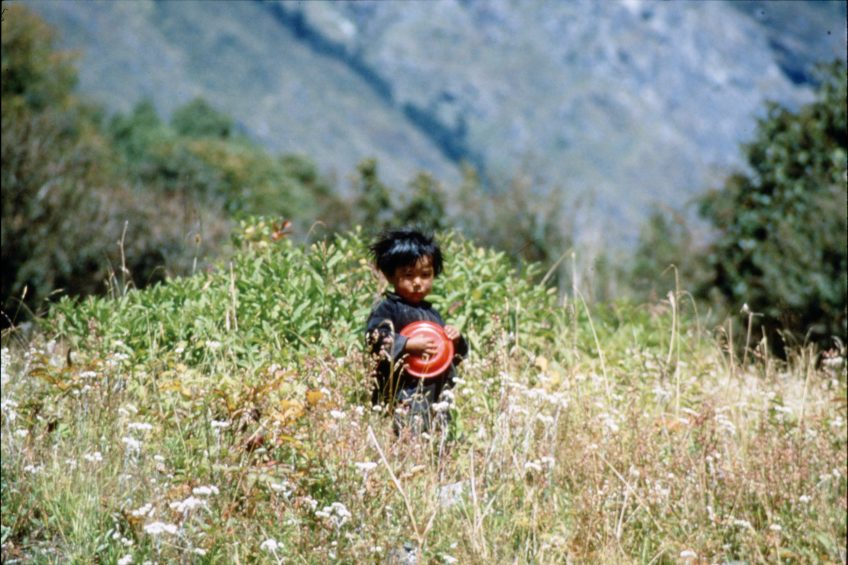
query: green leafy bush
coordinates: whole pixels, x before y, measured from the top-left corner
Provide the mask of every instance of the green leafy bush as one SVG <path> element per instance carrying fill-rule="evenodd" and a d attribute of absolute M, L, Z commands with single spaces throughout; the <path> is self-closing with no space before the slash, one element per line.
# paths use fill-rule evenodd
<path fill-rule="evenodd" d="M 795 112 L 772 104 L 765 119 L 760 120 L 755 139 L 743 149 L 751 172 L 735 174 L 727 180 L 723 189 L 710 192 L 701 201 L 701 213 L 717 229 L 718 235 L 710 250 L 708 260 L 713 272 L 708 282 L 737 310 L 745 303 L 755 312 L 764 315 L 758 319 L 770 333 L 781 328 L 823 343 L 835 335 L 845 341 L 848 336 L 846 309 L 848 302 L 848 251 L 846 247 L 848 196 L 846 161 L 848 157 L 848 127 L 846 123 L 846 66 L 838 61 L 828 69 L 819 88 L 817 100 Z"/>
<path fill-rule="evenodd" d="M 219 347 L 246 363 L 264 356 L 277 362 L 290 362 L 317 351 L 339 357 L 362 347 L 365 320 L 378 293 L 379 280 L 368 261 L 367 241 L 360 230 L 305 246 L 280 236 L 279 227 L 267 219 L 244 220 L 235 238 L 241 250 L 233 256 L 231 263 L 211 272 L 171 280 L 148 289 L 130 292 L 116 300 L 92 297 L 81 302 L 65 299 L 53 309 L 49 323 L 70 340 L 109 345 L 118 339 L 140 355 L 156 356 L 180 348 L 185 358 L 199 363 Z M 448 320 L 458 326 L 475 346 L 483 347 L 509 334 L 520 346 L 522 339 L 543 339 L 553 330 L 551 312 L 555 298 L 552 292 L 531 282 L 537 271 L 533 268 L 519 278 L 504 253 L 479 248 L 455 234 L 445 234 L 444 247 L 448 261 L 445 274 L 437 282 L 432 299 Z"/>

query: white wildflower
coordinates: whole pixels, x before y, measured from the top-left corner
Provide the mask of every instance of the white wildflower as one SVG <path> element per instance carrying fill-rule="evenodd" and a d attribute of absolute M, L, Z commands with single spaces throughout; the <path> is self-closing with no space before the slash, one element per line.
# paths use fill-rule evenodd
<path fill-rule="evenodd" d="M 282 544 L 272 538 L 264 540 L 260 545 L 260 549 L 269 552 L 274 553 L 282 547 Z"/>
<path fill-rule="evenodd" d="M 132 554 L 127 554 L 122 557 L 117 561 L 117 565 L 129 565 L 133 563 L 133 559 Z"/>
<path fill-rule="evenodd" d="M 665 389 L 658 385 L 653 388 L 652 392 L 658 400 L 662 401 L 670 399 L 672 395 L 671 391 Z"/>
<path fill-rule="evenodd" d="M 536 461 L 527 461 L 524 466 L 524 470 L 527 471 L 542 472 L 543 469 L 541 464 Z"/>
<path fill-rule="evenodd" d="M 355 467 L 361 472 L 366 474 L 371 471 L 377 467 L 377 463 L 368 461 L 366 462 L 356 462 Z"/>
<path fill-rule="evenodd" d="M 154 513 L 154 506 L 150 503 L 146 503 L 141 507 L 135 510 L 131 511 L 131 515 L 134 517 L 151 517 Z"/>
<path fill-rule="evenodd" d="M 331 410 L 330 412 L 330 416 L 334 419 L 339 420 L 343 419 L 347 416 L 346 415 L 343 411 L 335 410 Z"/>
<path fill-rule="evenodd" d="M 782 526 L 778 524 L 771 524 L 769 527 L 770 530 L 778 533 L 782 531 Z"/>
<path fill-rule="evenodd" d="M 196 508 L 207 505 L 205 501 L 190 495 L 189 497 L 182 501 L 172 502 L 169 506 L 171 509 L 181 513 L 187 513 Z"/>
<path fill-rule="evenodd" d="M 434 403 L 431 406 L 434 412 L 440 413 L 441 412 L 447 412 L 450 408 L 450 402 L 446 401 Z"/>
<path fill-rule="evenodd" d="M 213 429 L 222 429 L 226 428 L 230 426 L 230 422 L 226 421 L 216 420 L 212 420 L 210 424 Z"/>
<path fill-rule="evenodd" d="M 101 462 L 103 459 L 102 454 L 98 451 L 91 453 L 87 453 L 82 456 L 86 461 L 93 462 Z"/>
<path fill-rule="evenodd" d="M 123 406 L 118 409 L 118 413 L 122 416 L 127 417 L 135 414 L 138 412 L 138 408 L 132 404 L 128 404 Z"/>
<path fill-rule="evenodd" d="M 219 490 L 216 486 L 212 485 L 206 486 L 201 486 L 193 488 L 192 493 L 199 496 L 206 496 L 215 495 L 219 494 Z"/>
<path fill-rule="evenodd" d="M 29 431 L 25 429 L 21 428 L 16 430 L 15 429 L 14 435 L 19 438 L 24 438 L 28 436 L 29 435 Z"/>
<path fill-rule="evenodd" d="M 24 467 L 23 470 L 28 473 L 32 474 L 36 474 L 40 473 L 43 469 L 43 465 L 35 465 L 29 464 Z"/>
<path fill-rule="evenodd" d="M 139 453 L 142 445 L 142 442 L 131 437 L 127 436 L 122 438 L 122 442 L 127 446 L 128 451 Z"/>
<path fill-rule="evenodd" d="M 741 519 L 733 519 L 733 524 L 738 527 L 745 529 L 753 529 L 752 525 L 749 521 Z"/>
<path fill-rule="evenodd" d="M 320 511 L 316 512 L 315 515 L 322 518 L 329 519 L 333 524 L 337 528 L 343 525 L 351 516 L 351 514 L 344 504 L 340 502 L 334 502 L 329 506 L 325 507 Z"/>
<path fill-rule="evenodd" d="M 15 409 L 18 407 L 18 403 L 16 401 L 9 399 L 0 402 L 0 409 L 6 416 L 10 422 L 14 422 L 17 418 L 18 415 Z"/>
<path fill-rule="evenodd" d="M 812 499 L 809 495 L 803 495 L 798 498 L 798 501 L 804 504 L 808 504 Z"/>
<path fill-rule="evenodd" d="M 554 423 L 554 419 L 553 417 L 541 414 L 537 414 L 536 419 L 538 421 L 544 425 L 547 426 L 552 426 Z"/>
<path fill-rule="evenodd" d="M 527 415 L 528 413 L 526 409 L 516 404 L 510 404 L 508 407 L 508 413 L 512 414 Z"/>
<path fill-rule="evenodd" d="M 452 556 L 448 555 L 443 555 L 442 558 L 443 563 L 450 565 L 457 563 L 458 563 L 458 559 Z"/>
<path fill-rule="evenodd" d="M 222 344 L 220 342 L 212 340 L 208 340 L 205 342 L 205 346 L 209 349 L 214 351 L 220 348 Z"/>
<path fill-rule="evenodd" d="M 172 535 L 177 533 L 178 529 L 176 525 L 160 522 L 157 521 L 144 526 L 144 531 L 149 534 L 155 536 L 165 533 L 172 534 Z"/>
<path fill-rule="evenodd" d="M 688 549 L 683 551 L 680 554 L 680 558 L 683 559 L 693 559 L 697 557 L 697 553 L 691 550 Z"/>
<path fill-rule="evenodd" d="M 143 422 L 132 422 L 128 424 L 128 429 L 134 431 L 139 431 L 143 432 L 150 431 L 154 428 L 151 424 Z"/>
<path fill-rule="evenodd" d="M 730 421 L 726 415 L 722 414 L 718 414 L 716 417 L 716 421 L 718 424 L 719 428 L 726 432 L 730 435 L 736 435 L 736 428 L 734 424 Z"/>
<path fill-rule="evenodd" d="M 606 431 L 614 434 L 619 431 L 619 426 L 614 417 L 609 414 L 604 413 L 600 415 L 603 425 Z"/>
<path fill-rule="evenodd" d="M 200 548 L 194 548 L 193 551 L 196 555 L 203 556 L 205 556 L 207 553 L 208 552 L 204 549 Z"/>
<path fill-rule="evenodd" d="M 97 377 L 97 373 L 94 371 L 89 370 L 81 372 L 78 376 L 81 378 L 86 379 L 92 379 Z"/>
<path fill-rule="evenodd" d="M 279 482 L 281 483 L 276 483 L 270 482 L 269 487 L 276 492 L 282 493 L 284 497 L 288 498 L 292 494 L 292 489 L 290 485 L 285 481 Z"/>

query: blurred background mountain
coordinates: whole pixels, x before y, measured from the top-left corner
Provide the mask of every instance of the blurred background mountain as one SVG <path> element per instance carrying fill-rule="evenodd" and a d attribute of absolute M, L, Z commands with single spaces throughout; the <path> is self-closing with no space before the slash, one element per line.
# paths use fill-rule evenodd
<path fill-rule="evenodd" d="M 463 164 L 473 168 L 482 186 L 491 186 L 521 171 L 530 178 L 531 192 L 567 194 L 566 203 L 580 201 L 581 211 L 571 227 L 575 239 L 604 246 L 632 245 L 652 207 L 678 208 L 741 164 L 738 145 L 751 139 L 766 99 L 794 108 L 813 99 L 815 63 L 846 57 L 846 3 L 838 1 L 786 2 L 656 2 L 640 1 L 442 0 L 435 2 L 140 2 L 50 1 L 25 3 L 58 30 L 61 47 L 79 50 L 79 89 L 114 112 L 127 112 L 146 99 L 165 117 L 198 96 L 234 119 L 236 129 L 273 152 L 308 155 L 341 192 L 347 189 L 358 162 L 375 157 L 390 192 L 398 192 L 420 171 L 427 171 L 454 195 L 463 178 Z"/>

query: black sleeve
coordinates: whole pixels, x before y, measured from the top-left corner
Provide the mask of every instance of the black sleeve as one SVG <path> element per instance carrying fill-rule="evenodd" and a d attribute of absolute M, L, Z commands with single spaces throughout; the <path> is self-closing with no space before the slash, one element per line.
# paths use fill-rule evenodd
<path fill-rule="evenodd" d="M 454 344 L 454 354 L 462 359 L 466 359 L 469 349 L 468 344 L 464 337 L 465 336 L 460 335 L 460 338 Z M 440 314 L 434 310 L 440 324 L 444 327 L 446 324 L 444 320 Z"/>
<path fill-rule="evenodd" d="M 406 337 L 399 334 L 396 330 L 395 325 L 397 318 L 394 305 L 388 301 L 384 301 L 374 309 L 369 317 L 366 327 L 366 342 L 374 355 L 384 351 L 395 361 L 399 359 L 403 352 L 407 341 Z"/>

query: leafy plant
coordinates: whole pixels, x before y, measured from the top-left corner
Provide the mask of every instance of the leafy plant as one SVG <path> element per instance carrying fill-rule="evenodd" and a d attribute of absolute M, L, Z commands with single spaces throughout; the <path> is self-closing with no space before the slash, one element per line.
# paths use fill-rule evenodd
<path fill-rule="evenodd" d="M 774 104 L 769 107 L 767 116 L 759 121 L 756 138 L 743 149 L 751 172 L 733 174 L 721 190 L 710 191 L 700 202 L 702 216 L 711 222 L 718 235 L 709 252 L 708 259 L 713 271 L 709 281 L 736 310 L 746 302 L 751 310 L 763 316 L 757 319 L 771 334 L 780 328 L 825 344 L 835 335 L 845 342 L 848 335 L 848 252 L 846 246 L 848 191 L 846 164 L 848 157 L 848 126 L 846 122 L 846 68 L 844 62 L 836 62 L 824 72 L 816 100 L 795 113 Z"/>

